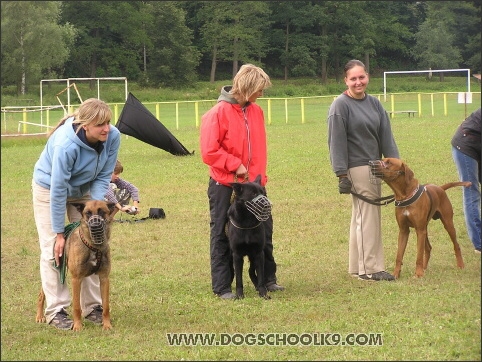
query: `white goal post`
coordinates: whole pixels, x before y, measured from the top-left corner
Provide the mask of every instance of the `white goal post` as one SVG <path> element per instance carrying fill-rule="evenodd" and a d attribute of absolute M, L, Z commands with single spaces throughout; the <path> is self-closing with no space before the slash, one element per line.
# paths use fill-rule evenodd
<path fill-rule="evenodd" d="M 386 75 L 388 74 L 419 73 L 429 73 L 431 74 L 437 72 L 437 73 L 454 72 L 466 72 L 467 74 L 467 92 L 470 93 L 470 69 L 450 69 L 438 70 L 434 70 L 428 69 L 430 70 L 410 71 L 388 71 L 384 72 L 384 101 L 386 101 Z"/>
<path fill-rule="evenodd" d="M 75 81 L 88 81 L 95 80 L 97 83 L 97 98 L 100 99 L 100 81 L 103 80 L 110 81 L 108 80 L 120 81 L 124 81 L 125 95 L 125 100 L 127 100 L 128 94 L 128 85 L 126 77 L 98 77 L 100 78 L 93 77 L 88 78 L 75 78 L 53 79 L 44 79 L 40 81 L 40 100 L 41 106 L 40 104 L 41 118 L 41 124 L 43 124 L 43 113 L 42 111 L 44 107 L 43 103 L 43 86 L 44 82 L 66 82 L 66 86 L 65 90 L 67 91 L 67 109 L 70 109 L 71 104 L 70 90 L 73 84 L 75 89 Z M 50 106 L 45 106 L 46 107 Z"/>

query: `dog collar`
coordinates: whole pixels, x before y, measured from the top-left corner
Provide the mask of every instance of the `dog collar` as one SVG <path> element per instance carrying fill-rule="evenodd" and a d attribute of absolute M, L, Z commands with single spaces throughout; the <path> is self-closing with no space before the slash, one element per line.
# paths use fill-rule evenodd
<path fill-rule="evenodd" d="M 418 185 L 413 194 L 408 198 L 404 200 L 395 200 L 395 207 L 405 207 L 410 205 L 416 201 L 418 200 L 418 199 L 422 194 L 425 190 L 425 185 L 422 186 Z"/>
<path fill-rule="evenodd" d="M 260 222 L 256 225 L 252 227 L 241 227 L 235 224 L 231 218 L 229 220 L 230 222 L 235 228 L 240 229 L 254 229 L 261 225 L 261 222 Z"/>

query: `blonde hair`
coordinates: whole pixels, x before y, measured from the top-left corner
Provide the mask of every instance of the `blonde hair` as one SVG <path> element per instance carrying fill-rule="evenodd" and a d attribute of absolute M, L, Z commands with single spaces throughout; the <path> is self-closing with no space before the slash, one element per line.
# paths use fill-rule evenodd
<path fill-rule="evenodd" d="M 235 76 L 233 80 L 233 85 L 230 93 L 234 95 L 238 95 L 241 99 L 247 102 L 250 97 L 255 93 L 261 90 L 264 90 L 272 85 L 269 76 L 265 73 L 263 69 L 252 64 L 245 64 L 241 66 L 238 72 Z"/>
<path fill-rule="evenodd" d="M 104 101 L 94 98 L 89 98 L 82 103 L 77 110 L 76 110 L 71 114 L 69 114 L 62 118 L 56 126 L 48 135 L 49 136 L 65 123 L 67 119 L 73 116 L 74 118 L 73 124 L 77 124 L 81 126 L 92 124 L 96 125 L 100 125 L 110 121 L 112 117 L 112 112 L 110 108 Z M 76 132 L 78 132 L 81 127 L 78 127 Z"/>

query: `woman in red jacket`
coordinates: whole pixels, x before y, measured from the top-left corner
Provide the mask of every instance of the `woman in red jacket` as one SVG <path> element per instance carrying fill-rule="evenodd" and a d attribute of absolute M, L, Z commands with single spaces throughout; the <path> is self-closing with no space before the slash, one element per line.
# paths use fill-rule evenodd
<path fill-rule="evenodd" d="M 260 68 L 250 64 L 244 64 L 233 79 L 233 85 L 223 87 L 217 102 L 202 118 L 200 141 L 202 161 L 209 166 L 210 179 L 207 192 L 209 201 L 210 213 L 210 248 L 212 287 L 214 293 L 223 299 L 233 299 L 237 296 L 230 290 L 234 275 L 233 262 L 225 227 L 228 220 L 227 215 L 232 193 L 231 182 L 254 181 L 257 175 L 261 175 L 261 184 L 265 187 L 267 180 L 266 170 L 267 164 L 267 153 L 266 134 L 263 111 L 255 102 L 271 84 L 269 76 Z M 266 288 L 271 292 L 285 289 L 276 283 L 276 265 L 273 255 L 272 235 L 273 231 L 273 220 L 271 216 L 265 223 L 266 238 L 265 257 Z"/>

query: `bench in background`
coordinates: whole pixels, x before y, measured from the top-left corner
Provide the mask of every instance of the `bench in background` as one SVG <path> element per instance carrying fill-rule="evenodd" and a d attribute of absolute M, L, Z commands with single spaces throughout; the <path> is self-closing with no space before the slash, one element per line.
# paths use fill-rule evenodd
<path fill-rule="evenodd" d="M 418 111 L 412 110 L 405 110 L 401 111 L 389 111 L 390 115 L 393 117 L 394 114 L 401 114 L 406 113 L 410 118 L 411 116 L 415 117 L 415 114 L 419 112 Z"/>

